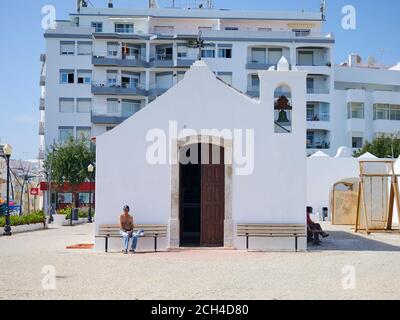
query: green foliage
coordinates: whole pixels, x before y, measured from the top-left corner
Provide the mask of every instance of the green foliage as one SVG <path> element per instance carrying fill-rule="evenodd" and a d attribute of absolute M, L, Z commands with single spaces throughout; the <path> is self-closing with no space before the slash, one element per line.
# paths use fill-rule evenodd
<path fill-rule="evenodd" d="M 88 166 L 95 163 L 95 151 L 91 144 L 84 140 L 76 140 L 72 138 L 65 143 L 59 146 L 55 146 L 54 151 L 50 151 L 47 156 L 44 167 L 49 176 L 51 172 L 52 181 L 59 185 L 63 185 L 65 183 L 70 183 L 73 188 L 90 179 L 90 175 L 88 171 Z"/>
<path fill-rule="evenodd" d="M 44 212 L 42 211 L 38 211 L 32 213 L 28 215 L 16 216 L 11 216 L 10 218 L 10 222 L 11 226 L 29 225 L 30 224 L 45 223 L 46 218 Z M 2 229 L 5 225 L 5 217 L 0 217 L 0 226 Z"/>
<path fill-rule="evenodd" d="M 58 210 L 58 212 L 57 213 L 61 215 L 65 215 L 65 219 L 70 221 L 72 213 L 72 208 L 70 207 L 66 207 L 68 208 Z M 81 218 L 88 218 L 89 214 L 89 210 L 85 208 L 86 209 L 79 209 L 78 213 L 78 217 Z M 92 208 L 92 217 L 94 217 L 95 213 L 95 212 Z"/>
<path fill-rule="evenodd" d="M 362 149 L 354 154 L 357 158 L 367 152 L 372 154 L 379 158 L 392 158 L 392 153 L 395 159 L 400 156 L 400 140 L 397 136 L 393 135 L 394 136 L 381 135 L 373 140 L 373 142 L 366 142 Z"/>

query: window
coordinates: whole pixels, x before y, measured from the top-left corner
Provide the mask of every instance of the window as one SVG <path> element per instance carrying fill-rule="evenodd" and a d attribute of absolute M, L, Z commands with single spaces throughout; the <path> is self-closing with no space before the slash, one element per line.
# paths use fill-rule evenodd
<path fill-rule="evenodd" d="M 363 138 L 361 137 L 352 137 L 352 148 L 356 148 L 359 149 L 363 147 Z"/>
<path fill-rule="evenodd" d="M 123 71 L 121 75 L 121 84 L 123 88 L 134 88 L 138 87 L 140 80 L 140 74 L 138 73 L 129 72 Z"/>
<path fill-rule="evenodd" d="M 307 93 L 314 93 L 314 78 L 307 78 Z"/>
<path fill-rule="evenodd" d="M 114 57 L 118 56 L 119 47 L 118 43 L 114 42 L 108 42 L 107 45 L 107 55 L 110 57 Z"/>
<path fill-rule="evenodd" d="M 280 48 L 272 48 L 268 49 L 268 63 L 272 65 L 277 65 L 280 59 L 282 58 L 283 54 L 283 50 Z"/>
<path fill-rule="evenodd" d="M 107 99 L 107 114 L 110 115 L 119 115 L 120 105 L 118 99 Z"/>
<path fill-rule="evenodd" d="M 77 75 L 77 83 L 80 84 L 91 84 L 91 80 L 92 74 L 91 70 L 78 70 Z"/>
<path fill-rule="evenodd" d="M 172 26 L 155 26 L 154 29 L 156 34 L 163 34 L 172 35 L 174 32 L 174 27 Z"/>
<path fill-rule="evenodd" d="M 237 27 L 225 27 L 225 30 L 228 31 L 237 31 L 240 29 Z"/>
<path fill-rule="evenodd" d="M 60 98 L 59 101 L 59 112 L 62 113 L 73 113 L 74 111 L 74 98 Z"/>
<path fill-rule="evenodd" d="M 259 91 L 260 87 L 260 80 L 258 75 L 252 75 L 251 78 L 251 91 Z"/>
<path fill-rule="evenodd" d="M 266 49 L 262 48 L 252 48 L 251 53 L 251 61 L 252 63 L 261 64 L 266 64 Z"/>
<path fill-rule="evenodd" d="M 161 89 L 168 89 L 172 87 L 173 85 L 173 73 L 171 72 L 167 72 L 163 73 L 160 73 L 156 74 L 156 88 Z"/>
<path fill-rule="evenodd" d="M 299 65 L 308 66 L 312 66 L 313 64 L 313 55 L 314 55 L 312 51 L 299 51 L 298 56 L 298 63 Z"/>
<path fill-rule="evenodd" d="M 103 31 L 103 23 L 101 22 L 92 22 L 91 24 L 92 28 L 95 28 L 95 32 L 98 33 L 104 32 Z"/>
<path fill-rule="evenodd" d="M 400 120 L 400 105 L 390 105 L 390 120 Z"/>
<path fill-rule="evenodd" d="M 348 119 L 364 119 L 364 104 L 362 103 L 354 103 L 354 102 L 348 104 Z"/>
<path fill-rule="evenodd" d="M 307 104 L 307 121 L 314 121 L 315 117 L 315 106 L 312 104 Z"/>
<path fill-rule="evenodd" d="M 374 107 L 374 120 L 389 120 L 389 105 L 387 104 L 375 104 Z"/>
<path fill-rule="evenodd" d="M 218 45 L 218 57 L 221 58 L 225 58 L 229 59 L 232 58 L 232 45 Z"/>
<path fill-rule="evenodd" d="M 187 58 L 188 52 L 188 47 L 185 45 L 178 45 L 177 50 L 177 54 L 178 58 Z"/>
<path fill-rule="evenodd" d="M 60 70 L 60 83 L 63 84 L 73 84 L 74 82 L 75 75 L 75 71 L 73 70 Z"/>
<path fill-rule="evenodd" d="M 118 82 L 117 77 L 118 79 L 118 72 L 115 70 L 108 70 L 107 73 L 107 85 L 111 87 L 116 86 Z"/>
<path fill-rule="evenodd" d="M 272 28 L 269 28 L 262 27 L 258 28 L 258 31 L 265 32 L 271 32 L 272 30 Z"/>
<path fill-rule="evenodd" d="M 127 43 L 123 43 L 122 46 L 122 55 L 123 59 L 135 60 L 139 60 L 141 53 L 140 55 L 141 50 L 140 46 L 135 45 Z"/>
<path fill-rule="evenodd" d="M 169 46 L 159 46 L 156 48 L 157 60 L 172 60 L 173 58 L 173 47 L 168 45 Z"/>
<path fill-rule="evenodd" d="M 217 75 L 220 79 L 229 85 L 232 85 L 232 72 L 218 72 Z"/>
<path fill-rule="evenodd" d="M 89 205 L 91 203 L 90 200 L 90 193 L 80 193 L 78 194 L 79 200 L 79 204 L 82 205 Z M 92 193 L 92 197 L 93 199 L 93 195 Z"/>
<path fill-rule="evenodd" d="M 75 42 L 73 41 L 61 41 L 60 44 L 60 54 L 63 55 L 74 55 L 75 53 Z"/>
<path fill-rule="evenodd" d="M 106 132 L 108 132 L 114 129 L 116 127 L 108 126 L 106 128 Z"/>
<path fill-rule="evenodd" d="M 215 46 L 213 45 L 204 45 L 206 46 L 202 49 L 201 54 L 202 58 L 215 58 Z"/>
<path fill-rule="evenodd" d="M 82 140 L 89 141 L 91 137 L 91 127 L 77 127 L 76 132 L 76 137 L 78 140 Z"/>
<path fill-rule="evenodd" d="M 123 118 L 127 118 L 133 115 L 141 109 L 141 103 L 140 101 L 132 100 L 122 100 L 122 114 L 121 114 Z"/>
<path fill-rule="evenodd" d="M 298 37 L 302 37 L 309 36 L 311 32 L 311 30 L 309 29 L 293 29 L 292 32 L 294 32 L 297 38 Z"/>
<path fill-rule="evenodd" d="M 91 55 L 92 53 L 92 43 L 90 42 L 78 42 L 78 55 Z"/>
<path fill-rule="evenodd" d="M 91 111 L 91 99 L 89 98 L 78 98 L 77 101 L 77 107 L 76 111 L 79 113 L 90 113 Z"/>
<path fill-rule="evenodd" d="M 115 32 L 118 33 L 134 33 L 134 25 L 132 24 L 115 24 Z"/>
<path fill-rule="evenodd" d="M 59 127 L 59 142 L 62 144 L 68 141 L 68 139 L 72 138 L 74 135 L 74 127 Z"/>
<path fill-rule="evenodd" d="M 58 193 L 57 195 L 58 199 L 58 203 L 61 204 L 72 204 L 72 193 Z"/>

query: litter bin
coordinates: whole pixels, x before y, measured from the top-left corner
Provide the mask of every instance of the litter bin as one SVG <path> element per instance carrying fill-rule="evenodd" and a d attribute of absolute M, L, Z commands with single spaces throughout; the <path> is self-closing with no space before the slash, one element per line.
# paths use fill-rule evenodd
<path fill-rule="evenodd" d="M 76 209 L 72 209 L 72 220 L 74 221 L 78 221 L 79 219 L 79 209 L 75 208 Z"/>

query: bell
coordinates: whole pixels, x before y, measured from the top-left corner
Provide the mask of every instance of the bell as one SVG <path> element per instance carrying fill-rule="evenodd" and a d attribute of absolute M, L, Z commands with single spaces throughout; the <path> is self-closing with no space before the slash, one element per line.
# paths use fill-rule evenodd
<path fill-rule="evenodd" d="M 279 113 L 279 116 L 277 122 L 280 123 L 288 123 L 290 122 L 287 116 L 287 114 L 285 110 L 281 110 Z"/>

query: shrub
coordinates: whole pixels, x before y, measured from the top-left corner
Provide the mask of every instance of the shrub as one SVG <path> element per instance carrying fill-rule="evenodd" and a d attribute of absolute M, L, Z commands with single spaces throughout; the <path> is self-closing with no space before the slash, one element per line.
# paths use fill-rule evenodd
<path fill-rule="evenodd" d="M 43 211 L 38 211 L 27 215 L 17 216 L 11 216 L 10 218 L 10 222 L 11 226 L 29 225 L 30 224 L 45 223 L 46 219 L 45 215 Z M 5 217 L 0 217 L 0 227 L 4 227 L 5 225 Z"/>

